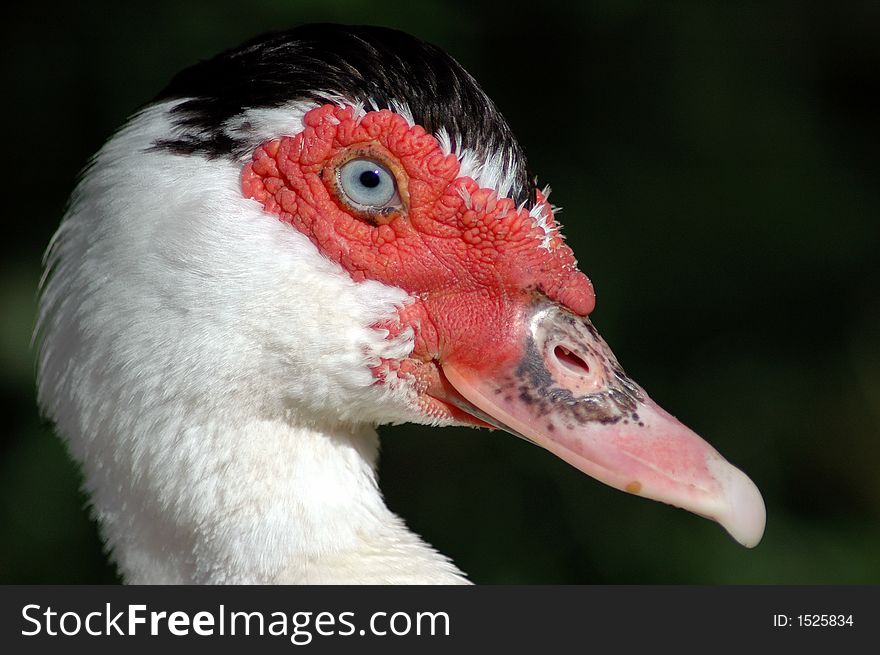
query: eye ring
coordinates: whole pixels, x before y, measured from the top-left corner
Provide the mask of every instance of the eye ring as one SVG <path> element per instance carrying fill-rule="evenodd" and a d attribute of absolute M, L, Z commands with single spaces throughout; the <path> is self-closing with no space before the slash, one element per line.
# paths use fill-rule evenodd
<path fill-rule="evenodd" d="M 408 199 L 407 188 L 407 178 L 400 164 L 384 147 L 377 143 L 368 143 L 351 146 L 332 157 L 323 170 L 322 175 L 330 191 L 342 208 L 361 219 L 374 224 L 385 224 L 405 213 Z"/>

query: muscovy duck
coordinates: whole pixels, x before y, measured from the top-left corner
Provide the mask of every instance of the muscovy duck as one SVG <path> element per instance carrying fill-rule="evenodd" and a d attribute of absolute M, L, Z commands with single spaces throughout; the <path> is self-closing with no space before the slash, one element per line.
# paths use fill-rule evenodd
<path fill-rule="evenodd" d="M 106 143 L 86 169 L 48 251 L 38 324 L 40 404 L 79 463 L 105 542 L 125 581 L 135 583 L 466 583 L 458 568 L 412 533 L 384 504 L 376 479 L 378 424 L 403 422 L 500 428 L 535 443 L 606 484 L 715 519 L 746 547 L 760 541 L 766 519 L 762 498 L 753 483 L 700 438 L 653 402 L 624 372 L 588 318 L 595 303 L 593 289 L 562 237 L 546 190 L 537 189 L 522 149 L 494 104 L 465 70 L 444 51 L 401 32 L 377 27 L 309 25 L 261 37 L 184 71 Z"/>

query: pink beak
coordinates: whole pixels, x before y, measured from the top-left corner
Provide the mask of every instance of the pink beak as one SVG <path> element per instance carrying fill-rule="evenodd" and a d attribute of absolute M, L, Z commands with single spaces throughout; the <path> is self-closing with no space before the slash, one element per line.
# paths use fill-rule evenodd
<path fill-rule="evenodd" d="M 642 389 L 626 376 L 613 354 L 589 320 L 548 301 L 536 301 L 512 328 L 511 338 L 523 345 L 510 351 L 517 354 L 497 362 L 490 357 L 475 365 L 462 364 L 452 359 L 441 364 L 446 378 L 464 400 L 449 399 L 467 412 L 488 423 L 536 443 L 591 476 L 615 488 L 673 505 L 719 522 L 740 544 L 751 548 L 759 543 L 765 527 L 765 508 L 760 492 L 746 475 L 726 461 L 714 448 L 652 401 Z"/>

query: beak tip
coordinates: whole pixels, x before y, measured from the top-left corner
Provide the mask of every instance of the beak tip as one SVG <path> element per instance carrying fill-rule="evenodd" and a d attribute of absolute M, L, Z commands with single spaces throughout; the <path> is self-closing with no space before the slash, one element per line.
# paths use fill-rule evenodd
<path fill-rule="evenodd" d="M 725 506 L 716 519 L 738 543 L 747 548 L 753 548 L 759 544 L 764 532 L 766 521 L 766 509 L 761 493 L 753 482 L 739 469 L 727 464 L 725 473 L 723 477 L 719 476 L 724 489 Z"/>

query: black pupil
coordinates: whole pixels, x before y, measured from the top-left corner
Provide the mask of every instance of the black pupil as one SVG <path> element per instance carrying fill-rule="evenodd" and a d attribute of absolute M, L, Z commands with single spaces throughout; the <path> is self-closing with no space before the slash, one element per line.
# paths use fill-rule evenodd
<path fill-rule="evenodd" d="M 376 188 L 381 182 L 379 170 L 368 170 L 361 173 L 359 179 L 361 184 L 368 188 Z"/>

